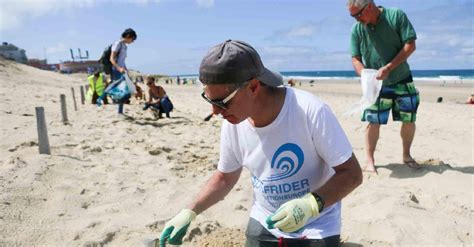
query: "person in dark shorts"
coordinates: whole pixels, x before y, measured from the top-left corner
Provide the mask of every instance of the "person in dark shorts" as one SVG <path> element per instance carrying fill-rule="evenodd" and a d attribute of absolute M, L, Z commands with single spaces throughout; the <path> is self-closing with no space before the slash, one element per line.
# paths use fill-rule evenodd
<path fill-rule="evenodd" d="M 149 88 L 149 97 L 143 108 L 143 110 L 147 110 L 151 107 L 153 110 L 158 111 L 158 118 L 162 118 L 162 114 L 165 113 L 167 118 L 170 118 L 170 111 L 172 111 L 173 106 L 163 87 L 160 86 L 155 84 L 155 78 L 153 77 L 148 77 L 147 80 L 147 84 L 146 84 Z"/>

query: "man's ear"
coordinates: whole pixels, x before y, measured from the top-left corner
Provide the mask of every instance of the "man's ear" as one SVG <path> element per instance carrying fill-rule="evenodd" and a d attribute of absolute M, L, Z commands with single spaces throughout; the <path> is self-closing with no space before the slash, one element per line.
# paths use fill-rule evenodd
<path fill-rule="evenodd" d="M 368 3 L 367 7 L 369 10 L 373 10 L 371 9 L 375 7 L 376 9 L 377 7 L 377 6 L 372 2 L 373 3 Z"/>
<path fill-rule="evenodd" d="M 250 82 L 248 86 L 250 89 L 252 93 L 252 94 L 256 94 L 261 88 L 260 81 L 256 79 L 252 79 L 251 81 L 250 79 Z"/>

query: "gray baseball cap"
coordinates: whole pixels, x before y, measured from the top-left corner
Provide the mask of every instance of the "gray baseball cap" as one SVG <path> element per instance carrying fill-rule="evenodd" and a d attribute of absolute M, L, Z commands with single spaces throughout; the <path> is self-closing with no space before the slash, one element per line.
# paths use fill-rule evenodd
<path fill-rule="evenodd" d="M 271 71 L 264 67 L 259 55 L 255 49 L 245 42 L 234 40 L 228 40 L 218 45 L 213 47 L 202 60 L 199 71 L 199 79 L 204 84 L 229 84 L 242 83 L 255 78 L 267 85 L 275 87 L 282 85 L 283 81 L 282 77 L 280 73 Z"/>

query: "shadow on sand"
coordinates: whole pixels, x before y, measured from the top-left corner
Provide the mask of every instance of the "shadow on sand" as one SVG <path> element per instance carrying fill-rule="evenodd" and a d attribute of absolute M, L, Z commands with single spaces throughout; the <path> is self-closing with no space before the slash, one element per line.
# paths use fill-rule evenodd
<path fill-rule="evenodd" d="M 338 246 L 341 247 L 363 247 L 363 245 L 362 244 L 347 242 L 340 242 L 342 243 Z"/>
<path fill-rule="evenodd" d="M 459 172 L 467 174 L 474 174 L 474 166 L 468 166 L 454 167 L 449 164 L 442 162 L 444 161 L 439 161 L 433 162 L 433 160 L 429 160 L 424 162 L 418 162 L 421 166 L 420 170 L 415 170 L 409 167 L 404 164 L 398 163 L 391 163 L 387 165 L 383 166 L 377 166 L 377 169 L 387 169 L 391 171 L 390 177 L 399 178 L 412 178 L 421 177 L 427 174 L 432 172 L 440 174 L 444 173 L 446 171 L 452 171 Z"/>
<path fill-rule="evenodd" d="M 130 123 L 139 125 L 144 126 L 148 125 L 159 128 L 162 127 L 170 125 L 177 125 L 184 124 L 184 125 L 192 123 L 192 122 L 189 118 L 177 116 L 169 118 L 168 117 L 168 121 L 167 121 L 163 120 L 166 118 L 158 118 L 144 117 L 146 118 L 138 117 L 139 118 L 135 117 L 129 115 L 123 114 L 123 120 L 124 120 Z M 120 120 L 115 120 L 111 123 L 116 123 L 122 121 Z"/>

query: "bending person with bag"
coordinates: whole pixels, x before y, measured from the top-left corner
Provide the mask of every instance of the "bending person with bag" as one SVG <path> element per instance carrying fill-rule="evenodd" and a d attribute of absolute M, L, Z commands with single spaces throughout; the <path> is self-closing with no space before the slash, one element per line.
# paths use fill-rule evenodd
<path fill-rule="evenodd" d="M 86 94 L 86 99 L 87 101 L 93 103 L 91 104 L 96 104 L 98 98 L 102 96 L 104 94 L 104 90 L 106 86 L 105 77 L 98 68 L 97 70 L 94 71 L 94 74 L 89 76 L 88 78 L 89 84 L 89 88 L 87 93 Z M 102 97 L 104 104 L 108 104 L 107 97 L 103 96 L 105 97 Z"/>
<path fill-rule="evenodd" d="M 135 41 L 137 37 L 136 33 L 133 29 L 129 28 L 122 33 L 122 38 L 119 40 L 113 43 L 111 48 L 110 63 L 112 64 L 111 75 L 112 84 L 119 80 L 121 80 L 124 73 L 128 71 L 125 62 L 127 55 L 127 44 L 130 44 Z M 118 104 L 118 113 L 123 115 L 123 104 L 128 101 L 131 96 L 129 94 L 128 98 L 124 98 L 117 100 L 113 101 Z M 100 97 L 97 102 L 100 106 L 100 102 L 103 97 Z"/>

